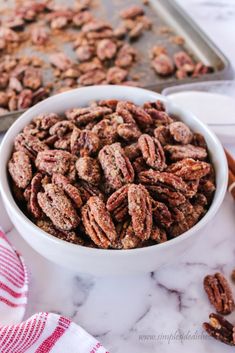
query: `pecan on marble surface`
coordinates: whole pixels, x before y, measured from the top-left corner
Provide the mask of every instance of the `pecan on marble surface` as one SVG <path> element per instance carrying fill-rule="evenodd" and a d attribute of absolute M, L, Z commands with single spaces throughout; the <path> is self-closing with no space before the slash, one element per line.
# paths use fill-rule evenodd
<path fill-rule="evenodd" d="M 231 313 L 234 307 L 234 300 L 232 294 L 231 289 L 228 282 L 224 276 L 220 273 L 216 273 L 213 275 L 207 275 L 204 279 L 204 288 L 208 296 L 208 298 L 211 303 L 215 308 L 218 313 L 221 314 L 226 315 Z"/>
<path fill-rule="evenodd" d="M 218 314 L 212 313 L 209 315 L 210 322 L 208 324 L 207 322 L 203 323 L 203 327 L 206 332 L 212 337 L 225 344 L 233 346 L 235 345 L 235 326 Z"/>

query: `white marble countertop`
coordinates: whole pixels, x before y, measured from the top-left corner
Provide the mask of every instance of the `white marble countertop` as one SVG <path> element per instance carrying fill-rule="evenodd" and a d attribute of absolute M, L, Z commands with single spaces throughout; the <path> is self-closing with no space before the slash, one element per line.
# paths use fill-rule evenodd
<path fill-rule="evenodd" d="M 90 333 L 98 338 L 111 353 L 122 353 L 187 352 L 193 353 L 218 352 L 233 352 L 234 348 L 223 345 L 210 338 L 202 332 L 201 324 L 208 319 L 208 314 L 212 311 L 202 287 L 202 282 L 204 275 L 218 270 L 223 271 L 228 277 L 234 267 L 235 244 L 234 237 L 235 230 L 234 203 L 228 194 L 222 207 L 213 221 L 206 228 L 201 241 L 188 251 L 184 257 L 176 259 L 174 265 L 166 266 L 152 273 L 135 276 L 97 278 L 80 274 L 78 269 L 72 273 L 49 262 L 36 253 L 25 243 L 12 226 L 1 205 L 0 223 L 12 242 L 23 253 L 31 273 L 30 294 L 26 317 L 38 311 L 49 311 L 59 313 L 71 318 Z M 235 64 L 234 30 L 235 26 L 235 0 L 177 0 L 181 4 L 224 52 Z"/>

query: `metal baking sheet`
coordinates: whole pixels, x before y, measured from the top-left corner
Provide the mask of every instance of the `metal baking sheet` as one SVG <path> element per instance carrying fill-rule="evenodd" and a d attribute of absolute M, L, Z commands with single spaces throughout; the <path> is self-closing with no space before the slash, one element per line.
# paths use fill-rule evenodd
<path fill-rule="evenodd" d="M 144 32 L 142 36 L 136 41 L 131 43 L 138 51 L 138 59 L 129 72 L 131 76 L 139 78 L 140 86 L 160 92 L 165 88 L 174 85 L 200 81 L 226 79 L 232 78 L 232 73 L 231 66 L 228 60 L 220 50 L 215 45 L 174 0 L 149 0 L 148 5 L 144 5 L 142 0 L 137 0 L 134 2 L 130 0 L 93 0 L 91 10 L 96 17 L 107 21 L 115 27 L 121 22 L 119 11 L 133 4 L 140 4 L 144 9 L 146 14 L 151 20 L 153 24 L 152 30 Z M 189 53 L 196 61 L 201 61 L 205 64 L 213 67 L 214 72 L 195 78 L 190 78 L 180 80 L 172 76 L 166 77 L 162 77 L 156 74 L 151 67 L 149 52 L 154 45 L 165 46 L 170 56 L 182 49 Z M 35 47 L 23 46 L 18 53 L 19 55 L 24 54 L 37 55 L 47 62 L 49 53 L 44 51 L 38 51 Z M 73 59 L 77 59 L 70 42 L 63 41 L 59 42 L 57 38 L 56 48 L 57 46 Z M 172 43 L 172 38 L 176 35 L 182 36 L 185 40 L 184 46 Z M 9 113 L 6 118 L 1 117 L 0 123 L 0 131 L 5 130 L 7 125 L 7 118 L 13 114 Z M 52 82 L 53 78 L 49 68 L 44 71 L 44 80 Z M 14 4 L 14 0 L 10 0 L 3 6 L 8 7 Z M 74 5 L 74 0 L 66 0 L 66 6 Z M 170 32 L 163 33 L 162 28 L 171 28 Z M 64 4 L 64 0 L 55 0 L 56 3 Z M 17 115 L 9 120 L 9 126 Z M 5 127 L 1 127 L 2 123 Z"/>

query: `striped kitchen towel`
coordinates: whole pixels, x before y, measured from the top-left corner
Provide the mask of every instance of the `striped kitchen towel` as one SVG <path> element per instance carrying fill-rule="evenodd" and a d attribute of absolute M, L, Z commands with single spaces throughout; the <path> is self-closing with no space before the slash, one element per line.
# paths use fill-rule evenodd
<path fill-rule="evenodd" d="M 4 233 L 0 231 L 0 353 L 67 353 L 108 353 L 106 349 L 93 337 L 69 319 L 52 313 L 37 313 L 25 321 L 21 322 L 24 315 L 27 302 L 28 286 L 28 279 L 27 270 L 23 259 L 17 251 L 15 251 L 7 239 Z"/>

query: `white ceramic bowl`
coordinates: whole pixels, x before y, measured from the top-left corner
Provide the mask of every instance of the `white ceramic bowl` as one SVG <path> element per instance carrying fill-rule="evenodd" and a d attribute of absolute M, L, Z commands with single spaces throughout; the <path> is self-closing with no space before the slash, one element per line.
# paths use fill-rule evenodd
<path fill-rule="evenodd" d="M 0 188 L 3 200 L 10 218 L 20 234 L 36 251 L 50 260 L 65 267 L 82 272 L 99 275 L 110 274 L 126 274 L 152 271 L 163 265 L 168 263 L 175 259 L 179 258 L 184 251 L 190 248 L 193 243 L 200 240 L 199 236 L 201 230 L 215 215 L 223 200 L 226 191 L 227 181 L 227 164 L 223 149 L 215 134 L 194 116 L 188 112 L 167 102 L 166 98 L 154 92 L 138 88 L 119 86 L 93 86 L 73 90 L 49 98 L 29 109 L 15 122 L 5 135 L 0 151 Z M 7 164 L 11 154 L 14 140 L 17 134 L 38 114 L 50 112 L 61 113 L 70 108 L 87 105 L 90 101 L 111 98 L 128 100 L 138 104 L 159 99 L 166 103 L 167 111 L 178 116 L 195 131 L 202 133 L 205 137 L 216 172 L 216 181 L 217 187 L 211 207 L 203 218 L 193 227 L 185 233 L 174 239 L 161 244 L 143 248 L 127 250 L 106 250 L 84 247 L 66 242 L 46 233 L 31 222 L 18 207 L 12 195 L 8 181 Z"/>

